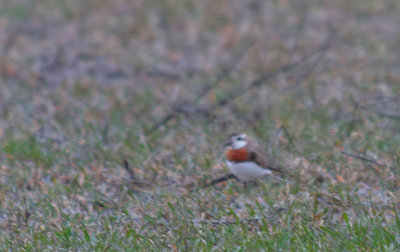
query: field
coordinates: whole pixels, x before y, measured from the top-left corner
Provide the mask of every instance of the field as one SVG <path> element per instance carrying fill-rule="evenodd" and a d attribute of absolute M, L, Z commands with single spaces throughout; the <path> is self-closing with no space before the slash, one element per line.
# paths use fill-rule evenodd
<path fill-rule="evenodd" d="M 113 0 L 65 1 L 43 0 L 7 0 L 0 3 L 0 251 L 222 251 L 398 251 L 400 247 L 400 69 L 400 28 L 400 1 L 292 0 L 267 1 Z M 229 132 L 243 131 L 259 140 L 273 165 L 286 171 L 281 181 L 268 177 L 249 187 L 234 179 L 205 188 L 206 183 L 230 173 L 225 164 L 223 145 Z"/>

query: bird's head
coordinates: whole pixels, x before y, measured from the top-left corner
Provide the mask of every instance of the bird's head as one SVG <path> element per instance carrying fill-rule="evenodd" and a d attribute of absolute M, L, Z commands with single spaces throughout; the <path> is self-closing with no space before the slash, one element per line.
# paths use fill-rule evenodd
<path fill-rule="evenodd" d="M 233 133 L 229 135 L 228 142 L 227 141 L 224 145 L 225 147 L 229 147 L 233 149 L 239 149 L 245 146 L 247 143 L 246 139 L 247 137 L 245 133 Z"/>

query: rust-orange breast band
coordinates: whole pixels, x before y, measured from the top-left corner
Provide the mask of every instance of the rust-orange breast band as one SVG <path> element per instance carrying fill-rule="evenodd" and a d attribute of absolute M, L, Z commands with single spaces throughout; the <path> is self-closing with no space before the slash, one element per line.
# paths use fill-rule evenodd
<path fill-rule="evenodd" d="M 231 149 L 231 148 L 227 150 L 226 155 L 227 160 L 228 160 L 232 162 L 243 162 L 248 160 L 248 157 L 249 153 L 245 147 L 243 147 L 239 149 Z"/>

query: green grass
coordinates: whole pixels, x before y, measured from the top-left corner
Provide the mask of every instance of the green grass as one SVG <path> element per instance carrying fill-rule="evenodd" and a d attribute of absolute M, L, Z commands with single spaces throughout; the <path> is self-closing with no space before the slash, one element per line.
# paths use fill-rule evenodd
<path fill-rule="evenodd" d="M 395 27 L 400 17 L 392 10 L 399 3 L 387 0 L 379 4 L 350 3 L 341 0 L 308 2 L 306 10 L 296 1 L 259 2 L 250 5 L 233 1 L 132 1 L 97 1 L 96 5 L 42 0 L 38 5 L 22 0 L 0 4 L 0 27 L 10 39 L 0 45 L 0 228 L 0 250 L 9 251 L 221 251 L 397 251 L 400 247 L 399 190 L 400 138 L 399 101 L 392 98 L 399 94 L 398 56 L 394 54 L 400 43 Z M 258 185 L 246 187 L 234 180 L 213 187 L 203 188 L 204 183 L 228 173 L 221 146 L 230 132 L 239 130 L 257 138 L 264 147 L 271 163 L 288 171 L 281 183 L 269 178 L 258 181 Z M 220 101 L 232 96 L 234 90 L 249 84 L 260 75 L 294 61 L 321 46 L 332 30 L 336 31 L 329 51 L 304 62 L 292 70 L 240 94 L 226 105 L 214 106 Z M 227 77 L 215 84 L 207 95 L 198 97 L 204 88 L 233 63 L 252 39 L 254 44 Z M 152 127 L 166 115 L 183 109 L 164 125 L 151 132 Z M 123 160 L 129 162 L 135 181 L 131 181 Z"/>

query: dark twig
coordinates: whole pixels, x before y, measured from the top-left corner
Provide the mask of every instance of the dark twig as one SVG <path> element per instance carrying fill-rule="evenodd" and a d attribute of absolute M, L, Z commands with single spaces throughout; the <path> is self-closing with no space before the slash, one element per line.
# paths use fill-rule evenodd
<path fill-rule="evenodd" d="M 130 181 L 133 185 L 143 187 L 148 187 L 151 185 L 148 182 L 140 180 L 140 179 L 135 178 L 133 170 L 131 168 L 127 159 L 125 159 L 124 162 L 124 169 L 128 172 L 129 176 L 129 183 Z M 133 190 L 136 191 L 136 190 L 137 189 Z"/>
<path fill-rule="evenodd" d="M 285 174 L 285 172 L 281 169 L 277 167 L 273 166 L 268 165 L 270 166 L 266 167 L 270 170 L 277 172 L 281 174 Z"/>
<path fill-rule="evenodd" d="M 400 116 L 399 114 L 391 113 L 387 112 L 387 108 L 384 112 L 385 108 L 377 109 L 379 108 L 373 108 L 371 103 L 363 104 L 356 102 L 356 106 L 366 111 L 374 113 L 380 116 L 387 117 L 391 119 L 400 120 Z M 376 96 L 377 97 L 373 97 L 369 100 L 374 101 L 375 101 L 375 103 L 380 105 L 389 103 L 396 104 L 392 107 L 396 107 L 396 106 L 400 101 L 398 97 L 394 97 Z"/>
<path fill-rule="evenodd" d="M 220 224 L 230 225 L 238 223 L 248 223 L 257 222 L 259 220 L 258 218 L 250 219 L 245 218 L 238 221 L 234 220 L 216 220 L 218 219 L 212 220 L 193 220 L 193 223 L 197 224 L 200 223 Z"/>
<path fill-rule="evenodd" d="M 133 170 L 131 168 L 127 159 L 125 159 L 124 162 L 124 167 L 126 171 L 127 171 L 129 175 L 131 180 L 134 181 L 135 179 Z"/>
<path fill-rule="evenodd" d="M 236 176 L 230 173 L 226 175 L 217 179 L 215 179 L 209 183 L 205 184 L 203 187 L 205 188 L 211 186 L 213 186 L 219 183 L 221 183 L 225 181 L 230 179 L 234 179 L 239 180 Z"/>
<path fill-rule="evenodd" d="M 388 117 L 388 118 L 396 120 L 400 120 L 400 115 L 395 115 L 391 114 L 376 110 L 372 109 L 364 108 L 366 107 L 361 106 L 361 108 L 365 109 L 365 110 L 373 112 L 380 116 L 384 117 Z"/>
<path fill-rule="evenodd" d="M 153 125 L 153 127 L 147 132 L 150 134 L 164 125 L 168 123 L 168 122 L 176 117 L 176 113 L 171 113 L 169 114 L 164 117 L 159 121 Z"/>
<path fill-rule="evenodd" d="M 291 146 L 293 143 L 293 139 L 289 132 L 288 131 L 285 126 L 281 125 L 279 129 L 278 130 L 278 135 L 281 132 L 283 132 L 286 137 L 288 140 Z"/>
<path fill-rule="evenodd" d="M 343 151 L 341 151 L 341 154 L 351 157 L 355 158 L 368 162 L 372 163 L 379 166 L 386 167 L 387 167 L 387 165 L 380 163 L 373 159 L 365 157 L 365 156 L 358 155 L 356 154 Z"/>
<path fill-rule="evenodd" d="M 25 196 L 23 197 L 24 213 L 24 218 L 25 226 L 28 227 L 28 222 L 29 218 L 31 215 L 31 214 L 28 210 Z"/>
<path fill-rule="evenodd" d="M 286 64 L 276 70 L 267 73 L 262 75 L 257 79 L 252 82 L 248 85 L 243 87 L 239 87 L 235 89 L 228 95 L 224 98 L 219 101 L 215 105 L 210 108 L 210 111 L 215 111 L 218 107 L 222 107 L 227 105 L 233 101 L 238 97 L 242 95 L 249 90 L 260 86 L 265 83 L 265 82 L 275 78 L 281 74 L 286 73 L 290 71 L 321 52 L 326 52 L 330 47 L 331 41 L 330 39 L 325 43 L 318 49 L 310 53 L 305 55 L 298 60 L 294 62 Z"/>

